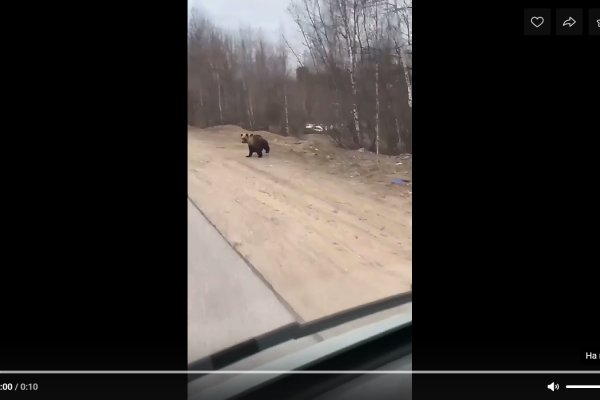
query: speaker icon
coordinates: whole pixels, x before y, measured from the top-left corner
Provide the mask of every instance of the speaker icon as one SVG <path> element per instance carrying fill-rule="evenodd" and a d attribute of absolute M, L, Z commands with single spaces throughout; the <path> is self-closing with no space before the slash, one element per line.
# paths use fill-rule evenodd
<path fill-rule="evenodd" d="M 549 390 L 554 391 L 559 389 L 559 385 L 557 383 L 551 382 L 553 383 L 550 383 L 547 387 Z"/>

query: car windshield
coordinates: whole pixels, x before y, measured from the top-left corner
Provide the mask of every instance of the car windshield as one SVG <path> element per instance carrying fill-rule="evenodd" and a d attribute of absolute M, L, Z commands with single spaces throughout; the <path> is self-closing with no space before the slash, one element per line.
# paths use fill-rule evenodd
<path fill-rule="evenodd" d="M 412 292 L 412 1 L 311 0 L 188 0 L 188 360 L 190 364 L 271 332 L 288 332 L 367 305 L 378 304 Z M 371 312 L 378 315 L 384 311 L 374 307 Z"/>

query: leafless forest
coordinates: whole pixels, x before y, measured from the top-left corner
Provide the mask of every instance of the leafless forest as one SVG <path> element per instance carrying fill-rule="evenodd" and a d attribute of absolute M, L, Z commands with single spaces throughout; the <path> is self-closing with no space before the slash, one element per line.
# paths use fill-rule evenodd
<path fill-rule="evenodd" d="M 216 26 L 197 10 L 193 10 L 189 23 L 188 56 L 188 106 L 189 124 L 200 128 L 223 124 L 235 124 L 250 130 L 265 130 L 285 135 L 302 134 L 307 123 L 322 125 L 325 131 L 340 147 L 365 149 L 385 154 L 412 153 L 412 1 L 346 0 L 291 0 L 288 11 L 303 41 L 301 48 L 294 48 L 283 34 L 275 38 L 265 38 L 254 28 L 241 28 L 236 32 L 226 31 Z"/>

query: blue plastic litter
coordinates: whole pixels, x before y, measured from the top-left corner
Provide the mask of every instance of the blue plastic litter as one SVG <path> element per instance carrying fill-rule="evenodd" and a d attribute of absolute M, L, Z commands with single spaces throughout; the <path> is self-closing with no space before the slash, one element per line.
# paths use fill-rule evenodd
<path fill-rule="evenodd" d="M 398 178 L 391 181 L 392 184 L 404 185 L 408 183 L 409 182 L 400 178 Z"/>

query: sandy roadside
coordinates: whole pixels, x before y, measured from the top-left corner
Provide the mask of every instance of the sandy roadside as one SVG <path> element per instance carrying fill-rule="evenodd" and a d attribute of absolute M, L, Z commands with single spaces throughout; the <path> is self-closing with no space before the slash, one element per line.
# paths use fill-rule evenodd
<path fill-rule="evenodd" d="M 239 142 L 240 127 L 225 126 L 203 130 L 191 128 L 188 132 L 188 193 L 190 198 L 238 251 L 242 254 L 300 316 L 306 321 L 409 290 L 412 279 L 412 199 L 409 186 L 389 185 L 392 178 L 399 177 L 411 179 L 407 163 L 391 157 L 380 157 L 337 149 L 327 143 L 324 137 L 308 142 L 261 132 L 271 142 L 271 154 L 262 158 L 246 158 L 248 148 Z"/>

